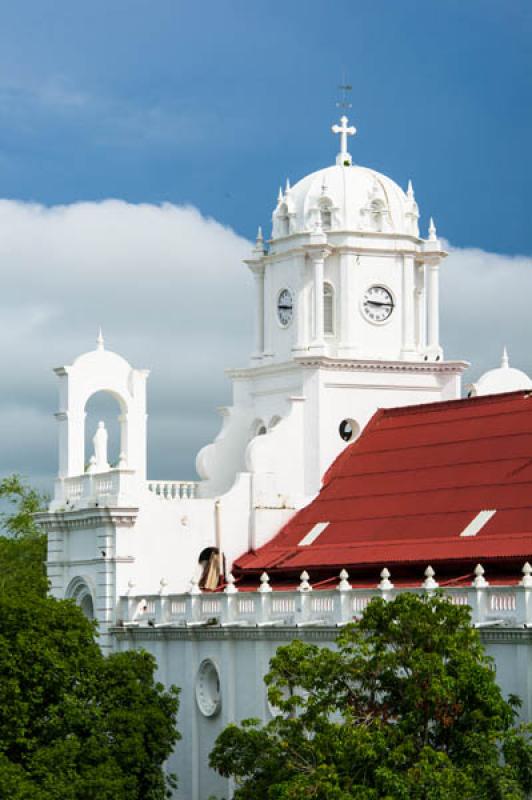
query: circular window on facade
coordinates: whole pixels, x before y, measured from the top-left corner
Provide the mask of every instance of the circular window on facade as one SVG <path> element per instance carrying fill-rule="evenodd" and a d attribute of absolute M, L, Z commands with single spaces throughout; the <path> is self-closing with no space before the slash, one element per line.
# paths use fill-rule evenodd
<path fill-rule="evenodd" d="M 343 441 L 348 442 L 352 441 L 357 438 L 360 432 L 360 426 L 354 419 L 346 418 L 340 423 L 339 428 L 339 434 Z"/>
<path fill-rule="evenodd" d="M 217 667 L 211 659 L 205 659 L 200 665 L 198 671 L 196 681 L 196 700 L 199 708 L 202 714 L 207 717 L 215 716 L 219 711 L 221 707 L 220 679 Z"/>

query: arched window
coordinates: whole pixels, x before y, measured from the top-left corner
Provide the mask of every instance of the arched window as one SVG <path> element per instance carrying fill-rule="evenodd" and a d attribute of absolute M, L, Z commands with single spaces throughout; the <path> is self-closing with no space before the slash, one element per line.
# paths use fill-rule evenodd
<path fill-rule="evenodd" d="M 371 202 L 371 207 L 370 207 L 373 225 L 374 229 L 379 232 L 383 230 L 386 213 L 386 209 L 385 205 L 383 201 L 379 199 L 376 199 Z"/>
<path fill-rule="evenodd" d="M 324 335 L 335 336 L 335 324 L 334 289 L 330 283 L 324 283 L 323 294 L 323 299 Z"/>
<path fill-rule="evenodd" d="M 325 202 L 320 203 L 320 216 L 321 226 L 323 230 L 330 230 L 332 225 L 332 208 L 329 202 L 325 200 Z"/>
<path fill-rule="evenodd" d="M 81 609 L 84 615 L 90 620 L 94 619 L 94 605 L 92 593 L 85 579 L 76 576 L 70 583 L 67 589 L 65 596 L 74 600 Z"/>

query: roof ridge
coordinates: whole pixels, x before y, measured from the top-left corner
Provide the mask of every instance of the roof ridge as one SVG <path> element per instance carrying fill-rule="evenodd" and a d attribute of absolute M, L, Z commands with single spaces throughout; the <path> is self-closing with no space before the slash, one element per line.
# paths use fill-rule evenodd
<path fill-rule="evenodd" d="M 396 416 L 409 415 L 419 413 L 431 413 L 437 410 L 441 410 L 446 408 L 461 407 L 468 405 L 483 405 L 496 404 L 509 399 L 514 398 L 529 399 L 532 395 L 532 391 L 520 389 L 511 392 L 475 397 L 467 397 L 441 401 L 436 401 L 429 403 L 414 404 L 405 406 L 379 409 L 385 418 Z"/>

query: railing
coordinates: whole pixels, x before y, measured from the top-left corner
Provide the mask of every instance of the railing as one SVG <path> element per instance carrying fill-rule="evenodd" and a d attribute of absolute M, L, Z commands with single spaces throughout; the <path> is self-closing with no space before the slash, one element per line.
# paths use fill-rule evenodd
<path fill-rule="evenodd" d="M 151 480 L 147 482 L 147 489 L 154 494 L 164 499 L 168 500 L 195 499 L 197 495 L 197 489 L 199 482 L 195 481 L 157 481 Z"/>
<path fill-rule="evenodd" d="M 67 508 L 83 507 L 97 505 L 102 501 L 107 505 L 122 505 L 134 503 L 138 487 L 134 470 L 122 469 L 112 469 L 106 472 L 92 474 L 88 473 L 78 476 L 59 479 L 56 483 L 56 488 L 54 500 L 54 504 L 59 507 L 63 505 Z"/>
<path fill-rule="evenodd" d="M 421 595 L 432 592 L 427 589 L 329 589 L 325 591 L 270 591 L 263 588 L 250 592 L 238 592 L 237 587 L 232 583 L 227 591 L 208 596 L 196 588 L 194 592 L 180 595 L 168 595 L 161 593 L 147 597 L 121 597 L 121 621 L 123 625 L 141 626 L 145 625 L 190 627 L 197 626 L 295 626 L 300 627 L 321 625 L 340 626 L 359 618 L 371 600 L 379 596 L 389 600 L 406 590 Z M 455 606 L 470 605 L 473 624 L 479 627 L 493 625 L 532 626 L 532 585 L 504 587 L 445 588 L 444 596 Z"/>

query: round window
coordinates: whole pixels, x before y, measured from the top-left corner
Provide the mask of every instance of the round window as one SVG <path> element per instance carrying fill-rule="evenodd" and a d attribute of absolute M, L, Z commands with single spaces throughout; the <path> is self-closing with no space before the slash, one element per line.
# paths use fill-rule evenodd
<path fill-rule="evenodd" d="M 211 717 L 217 714 L 221 707 L 220 679 L 217 668 L 211 659 L 205 659 L 200 665 L 198 671 L 196 681 L 196 700 L 199 708 L 202 714 L 207 717 Z"/>
<path fill-rule="evenodd" d="M 346 418 L 340 423 L 339 428 L 339 434 L 343 441 L 348 442 L 354 440 L 358 435 L 360 431 L 360 426 L 354 419 Z"/>

